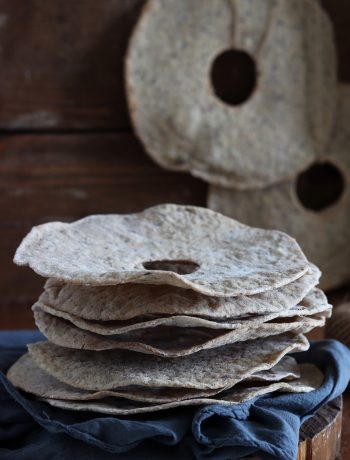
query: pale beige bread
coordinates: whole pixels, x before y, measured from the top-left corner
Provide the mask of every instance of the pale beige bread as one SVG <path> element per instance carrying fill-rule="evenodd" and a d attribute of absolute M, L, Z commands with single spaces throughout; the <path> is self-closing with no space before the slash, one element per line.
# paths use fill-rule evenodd
<path fill-rule="evenodd" d="M 306 0 L 201 0 L 199 9 L 197 0 L 152 0 L 147 3 L 131 39 L 126 61 L 126 79 L 129 108 L 135 130 L 146 150 L 155 161 L 165 168 L 182 171 L 188 171 L 210 183 L 238 189 L 260 188 L 293 176 L 305 168 L 321 155 L 329 139 L 335 115 L 337 80 L 335 50 L 332 29 L 329 19 L 317 2 Z M 256 87 L 250 98 L 238 106 L 227 105 L 216 96 L 210 80 L 210 72 L 215 58 L 228 49 L 243 51 L 249 54 L 255 62 L 257 73 Z"/>
<path fill-rule="evenodd" d="M 54 222 L 34 227 L 17 249 L 14 260 L 18 265 L 28 265 L 39 274 L 77 284 L 108 285 L 130 282 L 153 284 L 167 284 L 190 288 L 207 295 L 222 296 L 250 295 L 278 288 L 295 281 L 309 270 L 308 262 L 295 240 L 280 232 L 250 228 L 222 215 L 204 208 L 166 204 L 153 207 L 139 213 L 126 215 L 102 215 L 90 216 L 70 224 Z"/>
<path fill-rule="evenodd" d="M 331 309 L 329 308 L 325 311 L 308 317 L 304 316 L 286 319 L 282 322 L 279 318 L 276 322 L 259 323 L 243 325 L 230 331 L 219 329 L 194 328 L 188 327 L 184 328 L 159 326 L 151 329 L 143 329 L 111 337 L 102 336 L 80 329 L 67 321 L 38 310 L 34 312 L 35 323 L 41 332 L 54 344 L 64 347 L 81 350 L 92 350 L 99 351 L 117 349 L 124 349 L 164 357 L 164 358 L 186 356 L 203 350 L 215 348 L 225 345 L 263 337 L 268 337 L 288 332 L 299 333 L 306 333 L 318 327 L 323 327 L 327 318 L 331 316 Z"/>
<path fill-rule="evenodd" d="M 177 317 L 161 318 L 141 323 L 139 329 L 137 323 L 123 327 L 101 323 L 81 321 L 65 314 L 72 322 L 53 316 L 57 311 L 37 305 L 33 307 L 35 320 L 39 330 L 55 344 L 71 348 L 94 350 L 104 350 L 116 348 L 125 349 L 169 357 L 184 356 L 204 349 L 217 347 L 230 343 L 278 334 L 289 331 L 305 333 L 316 327 L 323 326 L 327 317 L 331 315 L 331 307 L 322 291 L 315 289 L 303 300 L 301 305 L 286 311 L 274 314 L 235 319 L 231 322 L 211 322 L 197 318 Z M 207 324 L 206 328 L 192 326 L 199 325 Z M 81 325 L 92 333 L 80 328 Z M 229 332 L 223 328 L 230 329 Z M 209 323 L 212 329 L 208 327 Z"/>
<path fill-rule="evenodd" d="M 160 326 L 164 326 L 180 328 L 182 327 L 193 328 L 195 327 L 215 329 L 238 329 L 245 326 L 254 327 L 264 322 L 272 321 L 276 318 L 290 318 L 294 316 L 310 316 L 331 309 L 326 296 L 321 290 L 314 288 L 301 300 L 300 304 L 284 310 L 271 313 L 241 316 L 230 318 L 214 318 L 210 319 L 196 316 L 183 315 L 163 316 L 154 315 L 134 317 L 132 320 L 124 321 L 99 321 L 87 320 L 50 306 L 40 302 L 35 303 L 32 308 L 34 312 L 44 312 L 56 317 L 64 319 L 75 325 L 80 329 L 86 330 L 101 335 L 114 335 L 123 334 L 142 329 L 156 328 Z"/>
<path fill-rule="evenodd" d="M 39 304 L 73 315 L 82 319 L 104 321 L 128 320 L 145 315 L 178 315 L 197 316 L 205 318 L 229 318 L 253 314 L 262 314 L 283 311 L 295 306 L 306 296 L 308 292 L 318 284 L 321 272 L 314 265 L 310 264 L 306 273 L 296 280 L 284 286 L 258 294 L 248 296 L 224 297 L 215 297 L 207 296 L 191 290 L 168 285 L 126 284 L 111 286 L 88 286 L 68 284 L 54 279 L 47 280 L 44 290 L 39 299 Z M 71 318 L 63 316 L 67 319 Z"/>
<path fill-rule="evenodd" d="M 71 410 L 90 411 L 98 412 L 113 415 L 128 415 L 160 411 L 177 407 L 216 404 L 220 404 L 229 406 L 241 403 L 247 400 L 273 392 L 278 392 L 303 393 L 312 391 L 320 387 L 323 381 L 323 375 L 317 367 L 312 364 L 306 363 L 300 365 L 301 375 L 300 379 L 288 382 L 281 381 L 260 386 L 255 386 L 240 388 L 233 388 L 224 393 L 215 397 L 207 398 L 198 398 L 172 402 L 161 404 L 149 405 L 132 402 L 125 399 L 110 399 L 98 401 L 74 401 L 43 398 L 39 398 L 55 407 Z"/>
<path fill-rule="evenodd" d="M 125 398 L 135 401 L 151 403 L 164 403 L 178 401 L 200 397 L 206 397 L 215 395 L 219 390 L 203 390 L 164 388 L 153 388 L 133 386 L 127 387 L 122 387 L 118 390 L 92 391 L 88 391 L 76 388 L 61 382 L 37 366 L 29 354 L 27 352 L 13 364 L 7 373 L 7 377 L 13 385 L 22 390 L 44 398 L 70 400 L 96 400 L 111 397 L 118 398 L 116 397 Z M 246 385 L 255 386 L 257 382 L 261 383 L 265 382 L 269 383 L 273 382 L 288 381 L 295 380 L 300 378 L 300 369 L 295 359 L 287 355 L 271 369 L 254 374 L 240 383 Z"/>
<path fill-rule="evenodd" d="M 333 138 L 322 159 L 333 163 L 340 171 L 344 178 L 345 189 L 339 199 L 331 206 L 319 212 L 306 209 L 299 200 L 296 193 L 296 178 L 286 182 L 261 190 L 241 192 L 217 187 L 210 187 L 208 206 L 213 209 L 235 218 L 247 224 L 267 228 L 274 228 L 282 230 L 295 237 L 302 247 L 309 260 L 317 265 L 322 270 L 321 287 L 326 290 L 338 287 L 350 280 L 350 246 L 349 242 L 350 190 L 350 122 L 350 85 L 339 85 L 338 103 L 339 109 Z"/>
<path fill-rule="evenodd" d="M 48 342 L 41 342 L 27 345 L 30 354 L 38 366 L 61 381 L 77 388 L 88 390 L 101 390 L 116 389 L 122 386 L 135 385 L 151 387 L 161 387 L 206 389 L 218 389 L 229 388 L 257 372 L 269 369 L 275 365 L 288 353 L 307 350 L 310 345 L 304 335 L 285 334 L 267 338 L 247 341 L 209 350 L 203 350 L 195 354 L 178 358 L 171 358 L 165 359 L 157 356 L 141 354 L 126 350 L 97 351 L 75 350 L 61 347 Z"/>

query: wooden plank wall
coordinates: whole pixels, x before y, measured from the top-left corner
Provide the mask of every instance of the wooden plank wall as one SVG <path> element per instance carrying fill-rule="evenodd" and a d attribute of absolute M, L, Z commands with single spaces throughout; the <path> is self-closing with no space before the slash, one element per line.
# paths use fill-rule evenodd
<path fill-rule="evenodd" d="M 50 220 L 72 221 L 90 213 L 132 212 L 157 203 L 170 202 L 205 205 L 207 187 L 205 183 L 188 175 L 164 171 L 149 159 L 132 133 L 125 100 L 123 76 L 123 60 L 129 36 L 145 0 L 0 0 L 0 265 L 0 328 L 19 328 L 33 326 L 30 306 L 39 294 L 43 281 L 28 269 L 16 267 L 12 262 L 13 254 L 21 239 L 32 226 Z M 323 4 L 330 14 L 335 26 L 339 57 L 339 78 L 344 81 L 350 81 L 350 2 L 346 0 L 324 0 Z"/>

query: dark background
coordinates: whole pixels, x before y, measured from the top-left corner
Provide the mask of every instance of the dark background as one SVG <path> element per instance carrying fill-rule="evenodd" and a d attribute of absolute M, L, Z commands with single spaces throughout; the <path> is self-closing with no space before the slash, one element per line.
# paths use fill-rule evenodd
<path fill-rule="evenodd" d="M 16 247 L 33 225 L 52 220 L 71 221 L 91 213 L 132 212 L 157 203 L 170 202 L 205 205 L 207 189 L 206 184 L 188 175 L 169 172 L 161 169 L 149 159 L 132 133 L 124 96 L 123 63 L 127 42 L 144 0 L 0 0 L 0 200 L 0 329 L 33 327 L 32 312 L 29 308 L 40 292 L 43 280 L 28 269 L 14 266 L 12 260 Z M 350 0 L 323 0 L 323 4 L 334 23 L 339 59 L 339 80 L 350 81 Z"/>

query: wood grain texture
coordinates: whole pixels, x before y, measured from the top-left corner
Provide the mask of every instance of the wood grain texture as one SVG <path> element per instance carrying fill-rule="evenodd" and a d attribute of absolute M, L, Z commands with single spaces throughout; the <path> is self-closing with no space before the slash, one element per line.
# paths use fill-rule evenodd
<path fill-rule="evenodd" d="M 350 393 L 348 389 L 343 396 L 343 417 L 342 432 L 341 451 L 341 455 L 338 460 L 346 460 L 350 459 Z"/>
<path fill-rule="evenodd" d="M 144 0 L 52 0 L 48 1 L 36 0 L 0 0 L 0 129 L 48 129 L 52 130 L 73 129 L 125 129 L 129 124 L 124 93 L 123 62 L 129 36 Z"/>
<path fill-rule="evenodd" d="M 334 460 L 340 452 L 341 446 L 342 418 L 342 397 L 339 397 L 319 409 L 315 416 L 305 422 L 301 428 L 300 432 L 299 453 L 298 460 Z"/>
<path fill-rule="evenodd" d="M 126 48 L 133 27 L 145 0 L 52 0 L 45 2 L 41 0 L 0 0 L 0 130 L 67 130 L 126 129 L 131 127 L 125 101 L 123 67 Z M 350 81 L 350 3 L 346 0 L 322 0 L 323 5 L 334 23 L 339 59 L 339 76 L 342 81 Z"/>

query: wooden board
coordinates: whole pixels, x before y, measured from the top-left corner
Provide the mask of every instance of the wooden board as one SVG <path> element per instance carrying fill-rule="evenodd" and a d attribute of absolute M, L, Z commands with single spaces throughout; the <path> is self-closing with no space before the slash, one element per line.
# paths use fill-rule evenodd
<path fill-rule="evenodd" d="M 145 0 L 49 0 L 0 0 L 0 130 L 53 130 L 58 131 L 75 129 L 86 130 L 127 129 L 130 125 L 125 102 L 123 74 L 124 56 L 130 33 Z M 336 26 L 336 36 L 340 61 L 339 75 L 342 80 L 350 81 L 350 6 L 348 0 L 321 0 Z"/>
<path fill-rule="evenodd" d="M 310 419 L 304 423 L 300 431 L 300 440 L 299 445 L 298 460 L 334 460 L 340 455 L 342 424 L 342 397 L 338 397 L 323 407 Z"/>
<path fill-rule="evenodd" d="M 0 0 L 0 92 L 0 129 L 18 130 L 45 129 L 55 130 L 70 129 L 124 129 L 129 126 L 124 93 L 123 60 L 129 36 L 144 0 L 24 0 Z"/>
<path fill-rule="evenodd" d="M 350 459 L 350 395 L 349 391 L 346 391 L 343 396 L 343 416 L 342 433 L 341 450 L 341 454 L 339 459 L 346 460 Z"/>

